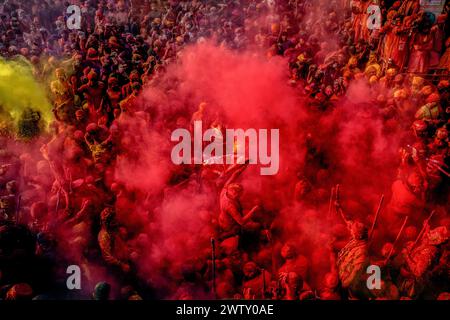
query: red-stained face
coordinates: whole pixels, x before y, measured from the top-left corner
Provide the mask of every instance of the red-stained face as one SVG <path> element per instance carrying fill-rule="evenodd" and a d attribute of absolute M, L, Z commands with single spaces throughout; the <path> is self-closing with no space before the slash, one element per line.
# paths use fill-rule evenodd
<path fill-rule="evenodd" d="M 229 197 L 234 200 L 238 200 L 242 195 L 243 194 L 243 190 L 241 187 L 237 186 L 232 186 L 227 189 L 227 193 L 228 197 Z"/>
<path fill-rule="evenodd" d="M 295 256 L 295 252 L 294 248 L 290 245 L 289 244 L 285 244 L 282 248 L 281 250 L 281 254 L 284 259 L 290 259 L 294 257 Z"/>
<path fill-rule="evenodd" d="M 392 243 L 386 243 L 383 247 L 381 251 L 381 253 L 383 257 L 387 257 L 390 253 L 392 249 Z"/>
<path fill-rule="evenodd" d="M 412 192 L 416 194 L 420 194 L 422 192 L 423 188 L 423 181 L 419 175 L 415 174 L 412 174 L 408 179 L 408 183 Z"/>
<path fill-rule="evenodd" d="M 361 240 L 365 237 L 366 233 L 366 231 L 365 227 L 362 223 L 356 222 L 354 222 L 351 226 L 351 230 L 350 228 L 351 234 L 354 239 Z"/>
<path fill-rule="evenodd" d="M 248 263 L 244 266 L 243 271 L 243 272 L 246 278 L 251 279 L 255 277 L 257 273 L 257 266 L 253 263 Z"/>

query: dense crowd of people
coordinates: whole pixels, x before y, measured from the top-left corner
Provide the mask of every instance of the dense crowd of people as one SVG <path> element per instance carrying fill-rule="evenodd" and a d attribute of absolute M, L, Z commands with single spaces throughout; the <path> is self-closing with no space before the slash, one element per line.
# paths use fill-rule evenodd
<path fill-rule="evenodd" d="M 370 28 L 368 8 L 373 1 L 241 0 L 143 1 L 103 0 L 71 1 L 81 7 L 82 19 L 79 31 L 67 28 L 69 2 L 55 0 L 35 1 L 7 0 L 0 3 L 0 54 L 4 61 L 20 61 L 29 65 L 37 82 L 42 83 L 51 102 L 53 119 L 45 129 L 42 115 L 30 105 L 15 121 L 1 106 L 0 199 L 0 299 L 91 299 L 85 291 L 68 291 L 66 268 L 72 264 L 80 265 L 83 276 L 91 285 L 93 299 L 145 299 L 152 298 L 185 299 L 211 298 L 226 299 L 341 300 L 351 299 L 450 299 L 448 233 L 449 183 L 450 45 L 447 3 L 440 15 L 423 12 L 418 0 L 384 1 L 380 4 L 383 24 L 379 30 Z M 340 107 L 354 83 L 368 91 L 366 102 L 374 106 L 386 132 L 401 132 L 398 138 L 402 145 L 391 190 L 382 209 L 390 227 L 374 224 L 376 231 L 347 210 L 337 182 L 320 182 L 312 171 L 298 174 L 291 201 L 307 206 L 328 207 L 335 225 L 326 250 L 319 251 L 328 269 L 315 269 L 314 254 L 305 251 L 296 236 L 281 236 L 284 226 L 276 217 L 277 213 L 265 214 L 263 203 L 244 211 L 241 199 L 247 164 L 228 166 L 216 172 L 202 166 L 172 168 L 165 188 L 152 197 L 115 179 L 116 164 L 121 157 L 132 157 L 141 138 L 127 131 L 131 118 L 143 126 L 151 126 L 154 115 L 140 99 L 142 91 L 162 80 L 167 69 L 179 60 L 187 46 L 207 41 L 238 52 L 247 50 L 263 53 L 267 60 L 282 57 L 286 63 L 286 80 L 313 115 L 319 118 Z M 201 253 L 160 286 L 136 271 L 153 235 L 127 228 L 127 215 L 139 207 L 150 215 L 154 213 L 148 204 L 180 190 L 185 181 L 215 185 L 207 190 L 216 200 L 215 217 L 209 221 L 214 250 Z M 368 265 L 380 266 L 382 273 L 381 289 L 370 289 L 366 285 Z M 189 120 L 207 119 L 203 102 Z M 304 158 L 317 160 L 320 146 L 310 146 Z M 320 186 L 332 187 L 331 195 L 319 196 L 313 191 Z M 210 120 L 211 127 L 220 127 L 221 119 Z"/>

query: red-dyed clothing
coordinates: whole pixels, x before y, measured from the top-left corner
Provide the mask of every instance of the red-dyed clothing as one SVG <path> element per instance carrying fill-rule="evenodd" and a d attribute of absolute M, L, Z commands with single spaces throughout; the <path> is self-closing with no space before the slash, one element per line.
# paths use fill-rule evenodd
<path fill-rule="evenodd" d="M 407 215 L 414 211 L 419 203 L 417 197 L 408 189 L 403 181 L 398 180 L 393 183 L 392 188 L 392 192 L 391 207 L 395 209 L 399 213 Z"/>
<path fill-rule="evenodd" d="M 88 104 L 88 108 L 90 115 L 90 117 L 95 119 L 96 117 L 96 112 L 99 108 L 100 107 L 103 96 L 103 91 L 104 87 L 102 83 L 99 83 L 97 87 L 93 87 L 88 84 L 86 84 L 80 87 L 78 91 L 84 94 L 86 98 Z"/>
<path fill-rule="evenodd" d="M 353 23 L 354 37 L 354 41 L 356 42 L 361 39 L 368 40 L 370 35 L 369 30 L 367 26 L 367 21 L 369 16 L 367 12 L 368 11 L 368 7 L 372 4 L 371 1 L 364 2 L 362 1 L 354 1 L 353 7 L 356 13 L 354 16 Z"/>
<path fill-rule="evenodd" d="M 240 224 L 236 221 L 242 220 L 242 207 L 239 201 L 234 200 L 228 197 L 226 190 L 225 188 L 220 195 L 220 206 L 221 212 L 219 218 L 219 224 L 223 231 L 231 231 L 236 228 L 240 228 Z"/>
<path fill-rule="evenodd" d="M 126 251 L 125 247 L 118 237 L 114 236 L 111 232 L 103 229 L 98 233 L 98 241 L 102 254 L 102 256 L 106 263 L 111 265 L 120 266 L 123 261 L 126 257 Z"/>
<path fill-rule="evenodd" d="M 403 67 L 407 65 L 407 60 L 409 56 L 409 30 L 402 27 L 395 27 L 393 30 L 394 40 L 392 45 L 391 58 L 398 67 Z"/>
<path fill-rule="evenodd" d="M 433 36 L 430 34 L 422 34 L 418 33 L 413 37 L 412 49 L 408 69 L 409 72 L 418 73 L 426 73 L 429 68 L 431 60 L 431 51 L 433 47 Z"/>

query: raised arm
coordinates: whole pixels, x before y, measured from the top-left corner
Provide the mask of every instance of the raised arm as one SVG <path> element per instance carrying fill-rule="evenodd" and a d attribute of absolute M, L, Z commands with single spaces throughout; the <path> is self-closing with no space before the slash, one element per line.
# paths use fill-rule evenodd
<path fill-rule="evenodd" d="M 222 175 L 224 177 L 230 174 L 231 173 L 230 177 L 227 179 L 224 185 L 224 187 L 226 187 L 231 184 L 234 183 L 245 170 L 248 167 L 249 161 L 246 161 L 245 164 L 236 164 L 227 169 Z"/>
<path fill-rule="evenodd" d="M 249 211 L 246 215 L 242 216 L 240 214 L 238 210 L 234 206 L 230 206 L 227 211 L 230 215 L 240 226 L 244 226 L 246 223 L 250 221 L 256 212 L 259 208 L 259 206 L 256 206 Z"/>
<path fill-rule="evenodd" d="M 349 226 L 351 221 L 352 220 L 347 218 L 342 208 L 340 201 L 340 185 L 337 185 L 336 188 L 336 195 L 335 206 L 336 212 L 340 215 L 342 219 L 349 228 Z"/>

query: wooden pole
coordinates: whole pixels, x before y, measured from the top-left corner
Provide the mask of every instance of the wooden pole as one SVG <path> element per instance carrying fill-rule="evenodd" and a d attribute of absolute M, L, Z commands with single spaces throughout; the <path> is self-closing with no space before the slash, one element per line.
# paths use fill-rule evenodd
<path fill-rule="evenodd" d="M 378 208 L 375 214 L 374 218 L 369 234 L 368 240 L 370 241 L 372 238 L 376 225 L 379 215 L 383 205 L 384 199 L 384 193 L 381 197 Z"/>

